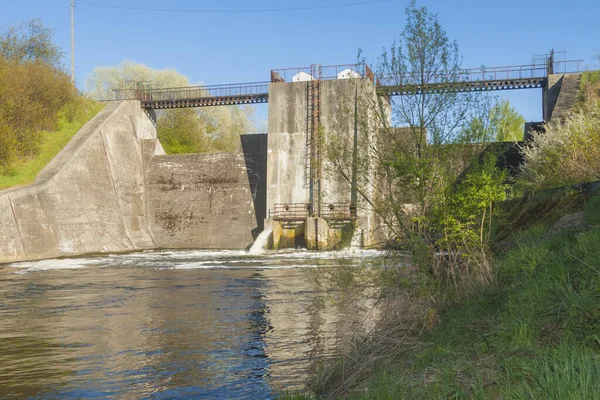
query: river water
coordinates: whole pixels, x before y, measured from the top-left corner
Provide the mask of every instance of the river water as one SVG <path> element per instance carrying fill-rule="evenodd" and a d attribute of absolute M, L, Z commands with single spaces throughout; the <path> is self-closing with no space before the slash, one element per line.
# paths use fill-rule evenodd
<path fill-rule="evenodd" d="M 368 261 L 380 253 L 373 251 L 316 253 L 294 250 L 253 255 L 240 251 L 152 251 L 123 255 L 39 261 L 0 266 L 0 398 L 68 399 L 85 398 L 247 398 L 258 399 L 275 397 L 279 390 L 302 389 L 309 373 L 319 361 L 333 353 L 359 315 L 354 305 L 332 300 L 332 289 L 324 289 L 319 267 Z"/>

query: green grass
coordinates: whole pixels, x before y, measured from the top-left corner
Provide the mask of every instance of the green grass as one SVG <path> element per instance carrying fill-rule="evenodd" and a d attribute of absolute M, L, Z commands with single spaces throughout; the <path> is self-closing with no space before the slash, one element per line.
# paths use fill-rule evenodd
<path fill-rule="evenodd" d="M 56 132 L 42 132 L 42 140 L 38 154 L 35 158 L 19 163 L 7 173 L 0 176 L 0 189 L 3 189 L 28 184 L 34 182 L 37 175 L 66 145 L 81 128 L 86 123 L 102 109 L 105 105 L 88 99 L 81 98 L 76 102 L 66 107 L 59 114 Z"/>
<path fill-rule="evenodd" d="M 589 84 L 593 84 L 598 83 L 600 82 L 600 70 L 595 70 L 591 71 L 586 71 L 582 73 L 582 75 L 580 83 L 580 88 L 583 89 Z"/>
<path fill-rule="evenodd" d="M 419 338 L 421 344 L 412 350 L 397 354 L 386 364 L 381 366 L 356 388 L 350 390 L 348 398 L 361 399 L 557 399 L 600 399 L 600 194 L 594 194 L 576 209 L 564 212 L 582 211 L 586 228 L 570 231 L 549 231 L 551 222 L 542 218 L 536 223 L 512 234 L 513 246 L 496 256 L 494 263 L 495 280 L 491 286 L 462 303 L 450 304 L 442 311 L 439 325 Z"/>
<path fill-rule="evenodd" d="M 497 282 L 483 294 L 463 304 L 451 308 L 444 313 L 440 325 L 423 339 L 426 344 L 413 355 L 408 369 L 405 364 L 385 366 L 368 381 L 363 389 L 355 394 L 354 398 L 428 398 L 583 399 L 600 399 L 600 228 L 596 226 L 584 232 L 558 232 L 549 236 L 547 226 L 538 225 L 516 235 L 517 245 L 498 257 L 496 264 Z M 600 196 L 596 195 L 586 204 L 585 218 L 589 224 L 597 224 L 600 220 Z"/>

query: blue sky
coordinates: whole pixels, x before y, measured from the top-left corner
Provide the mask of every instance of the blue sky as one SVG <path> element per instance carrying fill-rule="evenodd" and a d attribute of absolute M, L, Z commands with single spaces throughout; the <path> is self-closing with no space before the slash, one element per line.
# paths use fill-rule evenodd
<path fill-rule="evenodd" d="M 404 10 L 409 0 L 391 0 L 379 3 L 312 10 L 228 13 L 159 12 L 95 7 L 78 3 L 76 9 L 76 79 L 80 87 L 95 66 L 117 65 L 124 58 L 156 68 L 174 67 L 193 81 L 214 84 L 270 80 L 269 71 L 275 68 L 300 67 L 315 63 L 326 65 L 353 63 L 359 46 L 368 59 L 374 59 L 397 37 L 404 27 Z M 449 37 L 458 41 L 464 59 L 462 67 L 497 66 L 529 63 L 534 53 L 542 53 L 552 48 L 566 50 L 569 59 L 584 59 L 586 68 L 599 67 L 593 57 L 600 52 L 600 0 L 553 1 L 525 0 L 484 1 L 480 0 L 430 0 L 417 2 L 437 14 Z M 330 5 L 353 3 L 362 0 L 306 0 L 302 1 L 268 0 L 243 1 L 237 0 L 203 1 L 175 0 L 80 0 L 87 3 L 138 8 L 215 10 L 265 9 Z M 0 25 L 15 24 L 29 17 L 41 18 L 45 24 L 55 29 L 57 43 L 65 49 L 67 65 L 70 48 L 70 0 L 5 0 L 1 3 Z M 541 120 L 541 89 L 504 92 L 501 97 L 508 99 L 530 121 Z M 258 118 L 263 119 L 266 113 L 265 107 L 257 109 Z"/>

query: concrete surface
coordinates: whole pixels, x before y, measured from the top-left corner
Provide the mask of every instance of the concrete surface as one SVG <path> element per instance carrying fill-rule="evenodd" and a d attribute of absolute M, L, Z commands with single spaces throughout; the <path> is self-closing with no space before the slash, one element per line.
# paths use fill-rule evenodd
<path fill-rule="evenodd" d="M 34 184 L 0 191 L 0 263 L 96 253 L 124 252 L 157 248 L 244 248 L 250 245 L 262 230 L 266 211 L 266 135 L 241 135 L 242 154 L 202 154 L 166 156 L 156 136 L 155 125 L 137 101 L 111 102 L 94 118 L 80 130 L 70 142 L 38 176 Z"/>
<path fill-rule="evenodd" d="M 220 154 L 196 154 L 156 156 L 151 159 L 148 171 L 148 191 L 150 227 L 158 247 L 167 248 L 221 248 L 238 249 L 248 247 L 253 241 L 253 232 L 257 227 L 256 213 L 244 155 L 238 154 L 218 153 Z"/>
<path fill-rule="evenodd" d="M 543 88 L 543 118 L 545 122 L 562 119 L 566 114 L 572 110 L 577 101 L 580 89 L 581 74 L 554 74 L 548 76 L 547 87 Z"/>
<path fill-rule="evenodd" d="M 94 118 L 80 130 L 67 146 L 48 165 L 31 185 L 0 191 L 0 213 L 2 217 L 0 225 L 0 262 L 71 256 L 90 253 L 121 252 L 155 247 L 155 243 L 149 230 L 146 215 L 145 182 L 141 139 L 156 142 L 156 132 L 136 101 L 111 102 Z"/>
<path fill-rule="evenodd" d="M 279 82 L 270 84 L 269 91 L 267 198 L 267 209 L 272 210 L 275 203 L 309 203 L 309 193 L 307 160 L 309 155 L 307 126 L 308 122 L 307 99 L 310 82 Z M 357 123 L 355 117 L 358 112 L 358 118 L 364 120 L 372 108 L 376 95 L 374 85 L 366 79 L 344 79 L 320 81 L 320 120 L 325 143 L 328 139 L 328 135 L 334 135 L 336 140 L 342 140 L 352 143 L 359 143 L 360 137 L 367 137 L 373 133 L 366 131 L 365 124 Z M 380 222 L 372 211 L 362 200 L 348 182 L 330 171 L 331 167 L 322 154 L 323 174 L 320 195 L 318 199 L 323 207 L 333 203 L 349 203 L 356 200 L 358 207 L 358 226 L 364 233 L 365 245 L 369 246 L 381 240 L 375 233 L 380 227 Z M 367 146 L 357 146 L 358 151 L 368 152 Z"/>

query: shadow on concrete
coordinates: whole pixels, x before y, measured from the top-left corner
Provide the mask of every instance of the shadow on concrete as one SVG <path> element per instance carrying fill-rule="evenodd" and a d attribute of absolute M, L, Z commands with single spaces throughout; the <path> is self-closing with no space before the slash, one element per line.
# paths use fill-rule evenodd
<path fill-rule="evenodd" d="M 241 143 L 246 165 L 249 184 L 254 205 L 256 218 L 257 228 L 252 231 L 253 238 L 256 239 L 260 233 L 264 230 L 264 220 L 267 216 L 266 204 L 267 184 L 267 134 L 247 134 L 240 136 Z"/>

